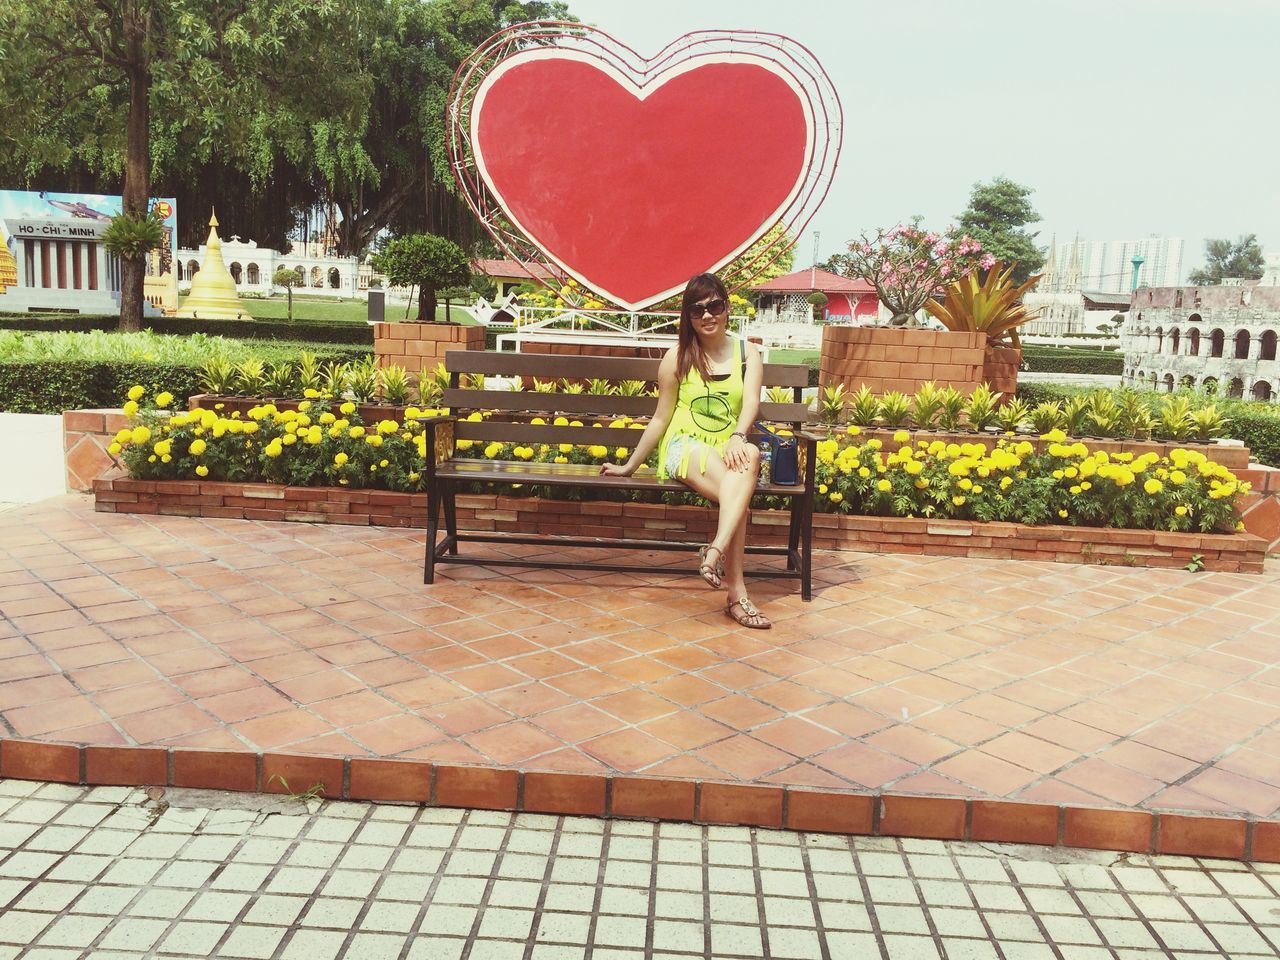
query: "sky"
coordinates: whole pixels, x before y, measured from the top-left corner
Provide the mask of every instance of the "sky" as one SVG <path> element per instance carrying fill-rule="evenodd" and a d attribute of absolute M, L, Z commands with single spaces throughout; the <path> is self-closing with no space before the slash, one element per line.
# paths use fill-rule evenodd
<path fill-rule="evenodd" d="M 966 207 L 973 184 L 1001 175 L 1033 188 L 1032 202 L 1041 216 L 1038 241 L 1135 239 L 1155 235 L 1184 239 L 1183 272 L 1201 265 L 1205 238 L 1256 233 L 1266 253 L 1280 253 L 1280 126 L 1275 117 L 1280 86 L 1275 50 L 1280 33 L 1280 0 L 718 0 L 567 0 L 570 11 L 648 57 L 685 32 L 710 29 L 756 30 L 784 34 L 810 49 L 829 75 L 844 107 L 844 144 L 831 191 L 797 246 L 796 265 L 810 263 L 817 229 L 820 261 L 862 232 L 922 215 L 927 226 L 945 228 Z"/>

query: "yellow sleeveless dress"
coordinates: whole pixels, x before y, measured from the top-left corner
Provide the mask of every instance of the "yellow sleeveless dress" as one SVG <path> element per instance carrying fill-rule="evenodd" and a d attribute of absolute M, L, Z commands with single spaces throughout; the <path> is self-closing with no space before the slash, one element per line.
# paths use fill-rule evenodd
<path fill-rule="evenodd" d="M 664 480 L 674 476 L 683 479 L 687 477 L 689 465 L 695 452 L 699 455 L 699 471 L 705 471 L 711 449 L 722 453 L 737 425 L 743 402 L 743 373 L 745 366 L 745 343 L 738 341 L 739 361 L 725 379 L 705 381 L 696 367 L 690 369 L 680 384 L 675 412 L 660 443 L 657 470 L 659 478 Z"/>

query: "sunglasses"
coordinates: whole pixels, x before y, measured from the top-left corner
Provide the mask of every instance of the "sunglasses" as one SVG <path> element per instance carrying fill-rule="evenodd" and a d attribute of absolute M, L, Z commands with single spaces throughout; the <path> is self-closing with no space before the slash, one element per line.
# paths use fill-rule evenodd
<path fill-rule="evenodd" d="M 704 303 L 696 303 L 692 305 L 691 314 L 694 317 L 702 317 L 706 311 L 714 316 L 718 316 L 725 312 L 727 307 L 726 299 L 720 298 L 716 298 Z"/>

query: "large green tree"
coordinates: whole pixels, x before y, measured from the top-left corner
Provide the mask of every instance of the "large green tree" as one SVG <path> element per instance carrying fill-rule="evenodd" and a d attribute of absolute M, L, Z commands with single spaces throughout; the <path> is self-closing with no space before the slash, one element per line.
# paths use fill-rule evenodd
<path fill-rule="evenodd" d="M 1227 238 L 1205 240 L 1205 266 L 1190 273 L 1188 279 L 1192 285 L 1217 285 L 1225 278 L 1248 279 L 1258 279 L 1263 276 L 1265 265 L 1263 251 L 1255 234 L 1241 235 L 1234 243 Z"/>
<path fill-rule="evenodd" d="M 180 169 L 215 157 L 240 157 L 249 166 L 262 157 L 263 124 L 274 112 L 294 117 L 346 117 L 346 125 L 355 125 L 361 88 L 368 86 L 350 51 L 361 0 L 86 0 L 0 0 L 0 94 L 5 104 L 5 124 L 0 139 L 0 165 L 29 178 L 46 169 L 75 166 L 105 180 L 121 182 L 123 217 L 144 220 L 156 168 Z M 130 254 L 122 258 L 121 327 L 127 330 L 141 327 L 145 259 Z M 316 50 L 324 50 L 324 63 L 314 61 Z"/>
<path fill-rule="evenodd" d="M 1034 241 L 1038 232 L 1030 232 L 1023 228 L 1041 220 L 1030 200 L 1032 189 L 999 175 L 987 183 L 978 183 L 973 186 L 968 206 L 958 217 L 959 228 L 982 244 L 983 252 L 993 254 L 997 259 L 1017 266 L 1012 276 L 1020 284 L 1044 265 L 1044 254 Z"/>

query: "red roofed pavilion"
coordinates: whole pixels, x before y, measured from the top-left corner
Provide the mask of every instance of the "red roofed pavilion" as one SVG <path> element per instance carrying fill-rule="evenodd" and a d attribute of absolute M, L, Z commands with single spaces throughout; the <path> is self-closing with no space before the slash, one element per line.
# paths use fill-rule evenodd
<path fill-rule="evenodd" d="M 828 302 L 824 310 L 824 322 L 851 324 L 862 318 L 874 320 L 878 313 L 879 303 L 874 287 L 864 280 L 844 277 L 822 269 L 808 268 L 780 276 L 752 288 L 752 292 L 759 296 L 757 322 L 805 322 L 812 316 L 812 309 L 806 298 L 814 292 L 820 292 L 827 296 Z"/>

